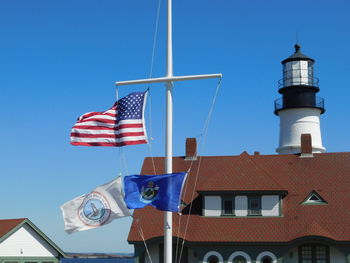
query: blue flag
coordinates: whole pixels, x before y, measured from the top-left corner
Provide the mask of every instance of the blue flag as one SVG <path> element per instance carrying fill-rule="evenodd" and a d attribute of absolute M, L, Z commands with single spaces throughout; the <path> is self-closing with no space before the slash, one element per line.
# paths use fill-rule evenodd
<path fill-rule="evenodd" d="M 159 210 L 175 212 L 179 212 L 182 190 L 187 174 L 185 171 L 180 173 L 156 175 L 132 175 L 124 177 L 124 182 L 125 200 L 126 204 L 129 209 L 135 209 L 142 208 L 148 205 L 154 206 Z"/>

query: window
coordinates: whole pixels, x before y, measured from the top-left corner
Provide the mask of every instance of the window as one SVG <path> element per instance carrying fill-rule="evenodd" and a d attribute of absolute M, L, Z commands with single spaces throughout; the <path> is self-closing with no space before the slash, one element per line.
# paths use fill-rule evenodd
<path fill-rule="evenodd" d="M 252 261 L 249 255 L 246 253 L 242 251 L 237 251 L 233 253 L 232 253 L 228 259 L 227 263 L 251 263 Z"/>
<path fill-rule="evenodd" d="M 277 259 L 275 255 L 272 252 L 268 251 L 263 251 L 265 252 L 261 252 L 257 257 L 256 262 L 259 263 L 277 263 Z"/>
<path fill-rule="evenodd" d="M 319 204 L 323 205 L 328 203 L 319 195 L 319 194 L 314 191 L 312 191 L 309 195 L 302 203 L 302 204 L 307 205 L 321 205 Z"/>
<path fill-rule="evenodd" d="M 219 253 L 215 251 L 210 251 L 205 254 L 203 259 L 203 263 L 223 263 L 223 258 L 220 253 Z"/>
<path fill-rule="evenodd" d="M 238 256 L 234 258 L 233 263 L 246 263 L 247 262 L 245 258 L 242 256 Z"/>
<path fill-rule="evenodd" d="M 219 258 L 217 256 L 213 255 L 212 255 L 208 258 L 207 263 L 219 263 Z"/>
<path fill-rule="evenodd" d="M 250 196 L 252 197 L 248 197 L 248 215 L 261 215 L 261 197 L 259 196 Z"/>
<path fill-rule="evenodd" d="M 329 249 L 327 246 L 321 245 L 306 245 L 299 247 L 299 253 L 300 263 L 329 263 Z"/>
<path fill-rule="evenodd" d="M 261 263 L 272 263 L 272 258 L 268 256 L 264 256 L 261 261 Z"/>
<path fill-rule="evenodd" d="M 232 198 L 222 198 L 222 215 L 234 215 L 234 204 L 233 200 L 235 199 Z"/>

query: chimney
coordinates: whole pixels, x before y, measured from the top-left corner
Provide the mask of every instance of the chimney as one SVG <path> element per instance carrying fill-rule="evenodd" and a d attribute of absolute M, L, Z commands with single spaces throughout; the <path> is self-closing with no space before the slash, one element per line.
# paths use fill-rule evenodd
<path fill-rule="evenodd" d="M 197 145 L 196 138 L 186 138 L 186 153 L 185 160 L 196 160 L 197 158 Z"/>
<path fill-rule="evenodd" d="M 301 134 L 301 152 L 300 156 L 301 158 L 308 157 L 313 157 L 312 150 L 312 139 L 311 134 Z"/>

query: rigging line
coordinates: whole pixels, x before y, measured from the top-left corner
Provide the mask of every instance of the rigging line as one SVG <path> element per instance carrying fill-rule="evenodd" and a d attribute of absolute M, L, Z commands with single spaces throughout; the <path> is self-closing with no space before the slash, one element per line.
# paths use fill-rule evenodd
<path fill-rule="evenodd" d="M 157 172 L 154 159 L 152 143 L 153 143 L 153 134 L 152 125 L 153 127 L 152 120 L 152 105 L 151 96 L 151 92 L 150 88 L 148 88 L 149 92 L 148 98 L 149 100 L 149 111 L 150 135 L 148 146 L 151 157 L 154 174 L 157 174 Z"/>
<path fill-rule="evenodd" d="M 209 121 L 211 117 L 219 90 L 221 86 L 221 78 L 220 78 L 217 85 L 215 93 L 213 97 L 212 104 L 209 111 L 205 122 L 202 130 L 202 134 L 199 137 L 198 142 L 199 146 L 203 140 L 203 134 L 206 134 L 209 126 Z M 179 217 L 178 226 L 177 245 L 176 249 L 178 249 L 179 242 L 179 238 L 181 226 L 181 216 Z M 182 242 L 182 246 L 180 254 L 180 260 L 181 258 L 185 240 L 185 235 Z M 190 164 L 190 166 L 189 171 L 190 171 L 194 163 L 195 159 L 193 159 Z M 186 184 L 185 187 L 183 196 L 185 196 L 187 189 L 188 184 Z M 198 174 L 200 167 L 200 161 L 199 163 L 196 178 L 196 182 L 197 180 Z M 191 200 L 193 200 L 195 186 L 193 189 Z M 191 202 L 189 214 L 190 216 L 192 208 L 192 204 Z M 198 151 L 196 148 L 195 156 L 198 156 Z M 187 226 L 185 229 L 186 233 L 187 231 Z M 188 226 L 188 223 L 185 225 Z"/>
<path fill-rule="evenodd" d="M 206 140 L 207 133 L 210 121 L 214 108 L 219 91 L 221 87 L 221 83 L 222 79 L 220 78 L 217 85 L 215 93 L 213 98 L 211 107 L 207 116 L 203 129 L 203 135 L 201 139 L 203 142 L 200 152 L 203 152 Z M 192 193 L 190 206 L 189 211 L 189 215 L 186 224 L 183 239 L 182 245 L 180 253 L 180 260 L 181 258 L 186 237 L 192 209 L 193 204 L 193 200 L 196 187 L 198 179 L 199 172 L 202 160 L 202 158 L 199 158 L 199 160 L 195 178 L 195 181 Z"/>
<path fill-rule="evenodd" d="M 124 169 L 125 174 L 128 175 L 129 173 L 126 160 L 124 152 L 122 147 L 119 147 L 119 154 L 122 162 L 122 166 Z"/>
<path fill-rule="evenodd" d="M 144 237 L 143 231 L 141 225 L 139 221 L 139 219 L 135 219 L 137 223 L 138 227 L 139 233 L 143 241 L 148 257 L 150 261 L 150 263 L 152 263 L 152 259 L 150 254 L 149 251 L 146 241 Z"/>
<path fill-rule="evenodd" d="M 153 131 L 152 112 L 152 104 L 151 93 L 151 89 L 150 85 L 148 85 L 149 95 L 149 120 L 150 126 L 149 124 L 150 130 L 150 140 L 148 144 L 152 162 L 154 173 L 155 174 L 157 174 L 154 158 L 152 145 L 153 139 Z M 152 52 L 150 66 L 149 78 L 151 78 L 153 74 L 154 62 L 157 38 L 159 25 L 159 21 L 161 4 L 161 0 L 158 0 L 157 14 L 156 19 L 156 24 L 154 33 L 153 42 Z"/>
<path fill-rule="evenodd" d="M 152 51 L 151 62 L 150 69 L 149 78 L 151 78 L 153 73 L 154 59 L 155 55 L 156 43 L 158 32 L 159 22 L 160 10 L 161 4 L 161 0 L 159 0 L 158 3 L 157 14 L 156 21 L 156 25 L 154 35 L 153 46 Z"/>
<path fill-rule="evenodd" d="M 177 262 L 178 252 L 179 242 L 180 230 L 182 215 L 183 214 L 179 213 L 178 228 L 177 239 L 176 246 L 175 257 L 175 261 L 173 262 Z M 184 189 L 180 202 L 180 207 L 181 205 L 183 200 L 182 197 L 184 197 L 186 193 L 187 185 L 188 185 L 187 182 L 187 177 L 186 180 Z M 191 168 L 190 167 L 187 171 L 187 174 L 189 174 L 191 170 Z M 180 255 L 179 262 L 181 261 L 181 257 Z M 190 163 L 193 163 L 193 159 L 192 162 Z"/>

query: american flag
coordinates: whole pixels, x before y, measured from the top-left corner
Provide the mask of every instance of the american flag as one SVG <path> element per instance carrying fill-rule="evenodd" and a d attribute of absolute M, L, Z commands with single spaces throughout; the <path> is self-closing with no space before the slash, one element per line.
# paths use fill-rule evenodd
<path fill-rule="evenodd" d="M 144 120 L 143 118 L 147 95 L 147 91 L 145 92 L 135 92 L 130 94 L 116 102 L 112 108 L 104 112 L 90 112 L 82 115 L 73 127 L 70 136 L 72 145 L 97 146 L 121 146 L 147 143 L 147 138 Z"/>

